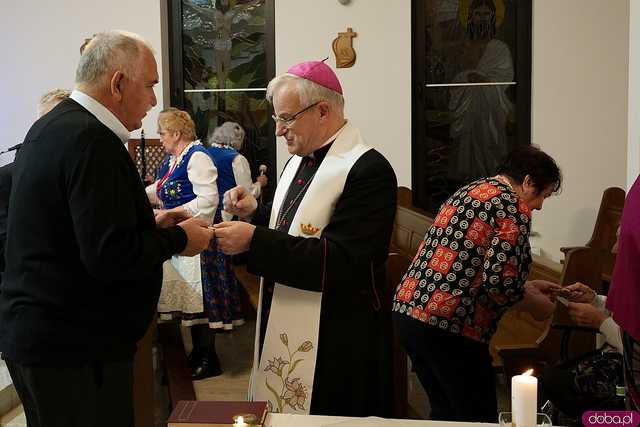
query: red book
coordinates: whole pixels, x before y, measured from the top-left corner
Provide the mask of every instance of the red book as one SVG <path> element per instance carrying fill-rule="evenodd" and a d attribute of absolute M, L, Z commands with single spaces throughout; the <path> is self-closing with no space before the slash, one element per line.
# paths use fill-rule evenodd
<path fill-rule="evenodd" d="M 267 402 L 225 401 L 179 401 L 168 419 L 168 427 L 215 427 L 232 426 L 235 421 L 234 417 L 241 416 L 244 418 L 244 422 L 252 426 L 263 426 L 267 412 Z"/>

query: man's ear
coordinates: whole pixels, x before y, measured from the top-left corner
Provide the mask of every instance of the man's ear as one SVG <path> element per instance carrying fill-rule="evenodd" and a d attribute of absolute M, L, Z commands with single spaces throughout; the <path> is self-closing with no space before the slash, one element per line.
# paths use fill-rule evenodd
<path fill-rule="evenodd" d="M 113 75 L 110 81 L 110 92 L 114 97 L 116 101 L 120 101 L 122 98 L 122 87 L 124 78 L 124 74 L 120 71 L 116 71 Z"/>
<path fill-rule="evenodd" d="M 330 109 L 330 108 L 329 104 L 325 101 L 321 101 L 318 105 L 319 110 L 321 115 L 321 118 L 324 118 L 328 116 Z"/>

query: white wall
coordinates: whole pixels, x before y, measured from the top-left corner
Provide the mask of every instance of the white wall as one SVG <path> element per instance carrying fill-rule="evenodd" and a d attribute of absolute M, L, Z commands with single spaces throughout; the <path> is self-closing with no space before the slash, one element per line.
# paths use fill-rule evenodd
<path fill-rule="evenodd" d="M 590 236 L 602 191 L 608 186 L 622 186 L 634 179 L 640 167 L 640 128 L 636 125 L 640 106 L 640 84 L 636 82 L 640 64 L 638 30 L 630 32 L 629 20 L 640 21 L 639 0 L 534 0 L 532 125 L 534 141 L 556 158 L 564 171 L 565 185 L 562 195 L 548 200 L 543 211 L 535 215 L 534 229 L 541 235 L 532 240 L 549 258 L 560 259 L 559 247 L 585 243 Z M 331 43 L 338 33 L 351 26 L 358 34 L 353 43 L 358 56 L 354 67 L 337 71 L 345 90 L 347 115 L 362 131 L 368 142 L 387 156 L 396 171 L 400 185 L 411 186 L 411 35 L 410 0 L 352 0 L 350 5 L 342 6 L 335 0 L 275 0 L 276 32 L 276 71 L 280 73 L 293 63 L 330 56 L 332 65 L 334 60 Z M 91 2 L 84 0 L 65 0 L 58 2 L 8 2 L 0 15 L 0 49 L 6 55 L 0 73 L 0 91 L 3 101 L 0 111 L 0 149 L 20 142 L 35 117 L 35 106 L 40 95 L 53 87 L 71 87 L 81 41 L 98 30 L 121 28 L 138 32 L 160 50 L 160 8 L 158 0 Z M 154 135 L 158 106 L 143 123 L 148 135 Z M 282 143 L 278 142 L 280 167 L 288 156 Z M 157 92 L 161 106 L 162 89 L 158 87 Z"/>
<path fill-rule="evenodd" d="M 411 33 L 410 0 L 352 0 L 349 5 L 343 6 L 335 0 L 275 0 L 276 75 L 282 73 L 291 65 L 307 60 L 319 60 L 329 57 L 328 63 L 335 69 L 335 57 L 332 50 L 331 43 L 338 33 L 352 27 L 357 36 L 352 40 L 357 57 L 354 67 L 335 70 L 343 86 L 345 98 L 345 114 L 362 132 L 366 142 L 385 155 L 396 171 L 399 185 L 411 186 L 411 160 L 410 151 L 411 129 Z M 289 156 L 282 141 L 277 141 L 279 171 Z"/>
<path fill-rule="evenodd" d="M 544 210 L 535 215 L 534 228 L 540 235 L 531 240 L 546 256 L 559 261 L 561 246 L 584 244 L 590 236 L 603 190 L 610 186 L 626 186 L 628 115 L 629 0 L 535 0 L 533 10 L 533 38 L 532 125 L 533 141 L 556 158 L 563 170 L 565 182 L 562 194 L 547 201 Z M 354 0 L 346 7 L 333 0 L 276 0 L 276 72 L 283 72 L 291 64 L 308 59 L 333 57 L 330 44 L 337 32 L 351 26 L 359 35 L 353 42 L 359 58 L 354 68 L 337 70 L 346 94 L 348 116 L 360 127 L 368 141 L 387 156 L 396 170 L 400 184 L 410 186 L 411 153 L 410 90 L 411 67 L 410 32 L 410 0 L 395 1 L 392 8 L 386 0 Z M 286 150 L 279 146 L 279 165 L 286 159 Z"/>
<path fill-rule="evenodd" d="M 80 0 L 42 1 L 4 2 L 0 16 L 0 51 L 5 56 L 0 70 L 0 93 L 3 101 L 0 105 L 0 150 L 22 141 L 30 126 L 36 117 L 36 107 L 40 96 L 49 90 L 58 87 L 72 89 L 79 55 L 79 48 L 84 39 L 97 32 L 112 29 L 124 29 L 138 33 L 150 42 L 159 54 L 161 48 L 160 5 L 159 0 L 112 0 L 103 2 Z M 159 85 L 156 91 L 159 105 L 150 112 L 143 122 L 146 136 L 155 136 L 157 115 L 162 105 L 162 89 Z M 13 156 L 3 155 L 0 159 L 0 164 L 10 161 Z"/>
<path fill-rule="evenodd" d="M 629 14 L 629 57 L 628 80 L 629 84 L 628 91 L 628 140 L 627 185 L 628 190 L 640 173 L 640 0 L 631 0 Z"/>
<path fill-rule="evenodd" d="M 629 0 L 563 0 L 559 1 L 535 0 L 533 4 L 532 136 L 534 142 L 554 157 L 560 164 L 564 177 L 564 189 L 560 196 L 551 198 L 545 204 L 544 210 L 535 216 L 534 229 L 541 237 L 533 239 L 533 244 L 543 248 L 544 254 L 556 259 L 560 258 L 559 247 L 584 244 L 591 234 L 603 190 L 610 186 L 626 187 L 628 115 L 627 110 L 628 98 L 627 94 L 629 39 Z"/>

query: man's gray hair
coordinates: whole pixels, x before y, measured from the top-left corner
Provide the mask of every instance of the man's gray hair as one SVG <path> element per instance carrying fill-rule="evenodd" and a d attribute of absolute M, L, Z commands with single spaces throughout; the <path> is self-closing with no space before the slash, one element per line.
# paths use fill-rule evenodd
<path fill-rule="evenodd" d="M 334 91 L 309 80 L 300 77 L 295 75 L 286 73 L 278 76 L 270 81 L 267 88 L 266 99 L 273 104 L 273 94 L 284 85 L 290 82 L 294 82 L 298 93 L 300 105 L 305 107 L 320 101 L 326 101 L 334 108 L 341 112 L 344 110 L 344 99 L 342 95 Z"/>
<path fill-rule="evenodd" d="M 76 72 L 75 84 L 80 85 L 87 85 L 94 86 L 108 83 L 103 79 L 110 78 L 114 72 L 119 70 L 129 77 L 136 75 L 140 59 L 145 48 L 153 52 L 150 44 L 137 34 L 119 30 L 110 31 L 96 34 L 86 47 L 80 59 Z"/>

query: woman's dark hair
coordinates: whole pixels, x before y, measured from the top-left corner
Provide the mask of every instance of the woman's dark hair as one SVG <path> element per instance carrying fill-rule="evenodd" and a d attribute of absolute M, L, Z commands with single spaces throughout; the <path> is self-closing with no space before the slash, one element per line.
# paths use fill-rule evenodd
<path fill-rule="evenodd" d="M 550 186 L 553 186 L 553 193 L 557 193 L 561 189 L 562 177 L 561 172 L 554 159 L 547 154 L 536 147 L 531 145 L 523 145 L 516 148 L 509 153 L 498 169 L 498 174 L 506 175 L 517 184 L 521 185 L 528 174 L 531 178 L 538 194 Z"/>

